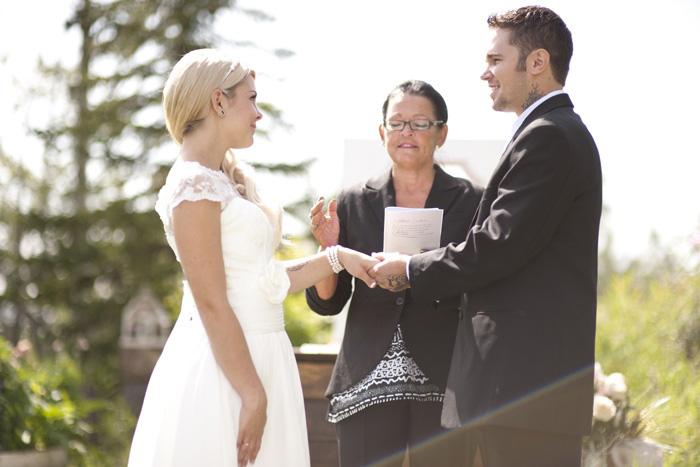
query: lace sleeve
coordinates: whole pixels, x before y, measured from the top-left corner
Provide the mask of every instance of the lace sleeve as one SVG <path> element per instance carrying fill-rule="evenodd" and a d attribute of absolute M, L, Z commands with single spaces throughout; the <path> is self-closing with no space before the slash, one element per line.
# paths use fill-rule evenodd
<path fill-rule="evenodd" d="M 175 164 L 168 177 L 165 185 L 159 193 L 155 208 L 161 218 L 167 234 L 171 234 L 170 221 L 174 208 L 184 201 L 195 201 L 207 200 L 221 203 L 222 210 L 227 206 L 234 194 L 233 186 L 225 174 L 207 168 L 193 162 L 181 162 Z"/>
<path fill-rule="evenodd" d="M 171 215 L 174 208 L 184 201 L 197 201 L 206 200 L 223 203 L 226 199 L 225 195 L 222 191 L 219 181 L 209 174 L 203 173 L 194 173 L 189 176 L 181 178 L 178 183 L 174 186 L 170 195 L 168 215 Z"/>

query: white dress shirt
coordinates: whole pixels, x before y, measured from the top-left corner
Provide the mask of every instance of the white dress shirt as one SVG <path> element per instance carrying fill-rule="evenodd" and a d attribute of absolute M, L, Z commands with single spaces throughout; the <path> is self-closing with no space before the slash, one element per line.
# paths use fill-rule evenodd
<path fill-rule="evenodd" d="M 524 121 L 537 107 L 550 98 L 561 94 L 565 94 L 565 90 L 557 90 L 549 93 L 542 97 L 536 101 L 526 109 L 521 114 L 514 123 L 511 130 L 510 139 L 515 135 Z"/>

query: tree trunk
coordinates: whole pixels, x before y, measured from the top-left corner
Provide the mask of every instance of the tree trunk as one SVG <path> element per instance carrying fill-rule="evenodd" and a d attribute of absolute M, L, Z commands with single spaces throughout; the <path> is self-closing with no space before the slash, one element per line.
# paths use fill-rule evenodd
<path fill-rule="evenodd" d="M 89 144 L 90 136 L 87 129 L 90 126 L 86 124 L 89 118 L 89 112 L 87 95 L 89 86 L 89 67 L 92 55 L 92 41 L 90 30 L 94 22 L 92 18 L 92 8 L 90 0 L 83 0 L 83 4 L 77 14 L 82 35 L 82 40 L 80 62 L 78 70 L 78 83 L 72 88 L 73 99 L 77 108 L 77 120 L 73 129 L 74 137 L 74 160 L 76 172 L 76 183 L 73 196 L 73 200 L 75 204 L 76 213 L 82 213 L 86 211 L 87 183 L 86 168 L 89 157 Z"/>

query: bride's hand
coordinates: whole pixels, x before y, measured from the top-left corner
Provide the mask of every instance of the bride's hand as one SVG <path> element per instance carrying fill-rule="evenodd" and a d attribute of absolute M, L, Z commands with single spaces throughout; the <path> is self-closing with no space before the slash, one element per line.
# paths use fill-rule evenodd
<path fill-rule="evenodd" d="M 265 393 L 262 390 L 262 395 L 258 394 L 250 400 L 243 400 L 242 407 L 240 412 L 239 429 L 239 433 L 237 441 L 238 455 L 238 463 L 239 467 L 245 467 L 250 463 L 254 463 L 260 450 L 262 436 L 267 419 L 266 414 L 267 402 Z"/>
<path fill-rule="evenodd" d="M 373 288 L 376 286 L 375 280 L 368 274 L 368 270 L 381 261 L 372 257 L 345 247 L 341 247 L 338 251 L 338 258 L 342 266 L 352 275 L 366 283 L 368 287 Z"/>
<path fill-rule="evenodd" d="M 318 201 L 313 205 L 309 215 L 311 232 L 321 247 L 325 248 L 329 246 L 336 245 L 338 242 L 340 228 L 337 213 L 337 202 L 334 198 L 329 202 L 327 210 L 323 210 L 324 204 L 324 198 L 320 197 Z"/>

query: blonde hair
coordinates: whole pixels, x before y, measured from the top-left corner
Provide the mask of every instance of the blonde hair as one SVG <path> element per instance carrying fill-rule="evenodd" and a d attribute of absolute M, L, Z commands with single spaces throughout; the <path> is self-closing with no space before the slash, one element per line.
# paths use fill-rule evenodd
<path fill-rule="evenodd" d="M 175 143 L 181 146 L 185 136 L 199 126 L 210 110 L 210 95 L 218 87 L 228 98 L 233 97 L 236 86 L 250 76 L 255 77 L 255 72 L 223 52 L 212 49 L 198 49 L 185 54 L 172 69 L 163 89 L 163 103 L 167 129 Z M 232 150 L 228 149 L 221 168 L 232 181 L 238 191 L 242 196 L 260 207 L 268 216 L 276 233 L 278 245 L 281 238 L 281 208 L 274 209 L 262 202 L 257 192 L 252 168 L 246 164 L 237 160 Z"/>

